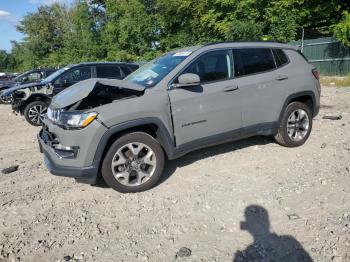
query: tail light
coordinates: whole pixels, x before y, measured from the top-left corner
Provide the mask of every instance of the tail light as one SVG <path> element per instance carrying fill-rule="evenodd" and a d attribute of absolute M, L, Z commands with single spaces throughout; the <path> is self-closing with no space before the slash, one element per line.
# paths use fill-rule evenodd
<path fill-rule="evenodd" d="M 312 73 L 317 80 L 319 80 L 320 75 L 317 69 L 313 69 L 312 72 Z"/>

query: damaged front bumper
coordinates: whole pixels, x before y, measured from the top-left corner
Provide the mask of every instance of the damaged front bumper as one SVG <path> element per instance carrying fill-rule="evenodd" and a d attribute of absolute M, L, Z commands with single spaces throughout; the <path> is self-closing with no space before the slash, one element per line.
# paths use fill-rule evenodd
<path fill-rule="evenodd" d="M 21 100 L 16 100 L 12 99 L 11 106 L 13 111 L 14 111 L 18 113 L 23 114 L 24 109 L 26 104 L 26 102 Z"/>
<path fill-rule="evenodd" d="M 86 139 L 92 131 L 100 130 L 101 133 L 104 133 L 104 127 L 99 127 L 97 122 L 94 127 L 90 126 L 86 129 L 73 131 L 69 130 L 63 130 L 49 122 L 49 120 L 45 119 L 43 127 L 37 136 L 40 150 L 44 155 L 44 161 L 47 168 L 53 175 L 75 178 L 77 182 L 91 184 L 96 184 L 99 170 L 99 163 L 93 160 L 96 149 L 94 150 L 95 145 L 94 141 Z M 76 132 L 76 136 L 72 135 L 70 136 L 75 138 L 74 140 L 68 139 L 71 132 Z M 65 146 L 73 144 L 75 146 Z"/>

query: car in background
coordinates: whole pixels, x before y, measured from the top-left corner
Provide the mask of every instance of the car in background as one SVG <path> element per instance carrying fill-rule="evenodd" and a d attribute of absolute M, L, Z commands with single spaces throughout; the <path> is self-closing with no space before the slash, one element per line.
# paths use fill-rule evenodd
<path fill-rule="evenodd" d="M 0 91 L 1 93 L 5 90 L 10 88 L 14 86 L 17 86 L 23 84 L 36 82 L 40 81 L 44 79 L 56 71 L 56 69 L 44 68 L 42 69 L 36 69 L 25 72 L 17 76 L 18 77 L 11 78 L 10 75 L 6 75 L 6 79 L 0 80 Z M 0 95 L 0 103 L 4 103 L 7 104 L 11 103 L 11 97 L 6 97 L 8 98 L 3 100 Z"/>
<path fill-rule="evenodd" d="M 90 62 L 88 63 L 84 63 L 69 65 L 58 70 L 43 80 L 38 82 L 15 86 L 7 90 L 2 93 L 2 99 L 7 100 L 10 96 L 12 100 L 11 104 L 13 110 L 25 116 L 26 120 L 33 126 L 41 126 L 43 118 L 51 101 L 52 97 L 68 87 L 81 81 L 92 78 L 122 79 L 140 67 L 133 63 L 109 62 Z"/>
<path fill-rule="evenodd" d="M 0 73 L 0 83 L 3 81 L 11 81 L 9 80 L 13 79 L 14 76 L 8 73 Z"/>

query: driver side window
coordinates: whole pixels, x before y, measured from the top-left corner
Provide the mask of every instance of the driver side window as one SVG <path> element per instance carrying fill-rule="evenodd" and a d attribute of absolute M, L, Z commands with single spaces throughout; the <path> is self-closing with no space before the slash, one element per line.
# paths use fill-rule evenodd
<path fill-rule="evenodd" d="M 210 52 L 201 56 L 186 69 L 182 74 L 188 73 L 192 73 L 196 74 L 200 77 L 201 83 L 205 83 L 230 79 L 232 76 L 232 69 L 231 52 L 227 50 L 216 51 Z"/>
<path fill-rule="evenodd" d="M 42 78 L 40 72 L 34 72 L 28 75 L 28 81 L 32 82 L 33 81 L 37 81 L 41 79 Z"/>
<path fill-rule="evenodd" d="M 60 80 L 61 83 L 75 83 L 91 78 L 91 68 L 89 67 L 83 67 L 81 68 L 77 68 L 65 74 Z"/>

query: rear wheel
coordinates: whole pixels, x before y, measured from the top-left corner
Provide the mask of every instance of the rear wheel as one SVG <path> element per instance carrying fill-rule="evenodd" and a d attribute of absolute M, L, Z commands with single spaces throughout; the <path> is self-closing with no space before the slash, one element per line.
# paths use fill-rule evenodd
<path fill-rule="evenodd" d="M 29 103 L 25 108 L 24 113 L 25 119 L 26 117 L 27 122 L 34 126 L 38 126 L 42 125 L 42 122 L 47 111 L 48 106 L 45 102 L 41 101 L 36 101 Z"/>
<path fill-rule="evenodd" d="M 281 145 L 288 147 L 296 147 L 304 144 L 308 138 L 311 132 L 312 126 L 312 114 L 310 108 L 306 105 L 302 103 L 298 102 L 291 102 L 287 107 L 283 115 L 277 135 L 275 136 L 275 140 Z"/>
<path fill-rule="evenodd" d="M 123 193 L 134 192 L 138 192 L 150 189 L 157 183 L 162 174 L 164 167 L 164 153 L 159 143 L 151 136 L 145 133 L 139 132 L 134 132 L 121 137 L 114 142 L 108 151 L 103 161 L 101 171 L 104 179 L 108 186 L 109 186 L 115 190 Z"/>

